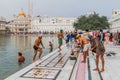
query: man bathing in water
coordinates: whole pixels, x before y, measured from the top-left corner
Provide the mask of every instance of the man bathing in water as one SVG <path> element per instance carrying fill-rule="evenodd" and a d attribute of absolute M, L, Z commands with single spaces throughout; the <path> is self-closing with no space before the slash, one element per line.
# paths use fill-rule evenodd
<path fill-rule="evenodd" d="M 24 62 L 25 61 L 25 57 L 23 56 L 21 52 L 18 52 L 18 62 Z"/>
<path fill-rule="evenodd" d="M 42 36 L 40 36 L 35 40 L 34 44 L 33 49 L 34 47 L 34 55 L 32 61 L 33 63 L 37 54 L 37 51 L 39 51 L 38 61 L 41 57 L 42 53 L 42 48 L 38 46 L 41 44 L 42 47 L 45 48 L 42 42 Z"/>

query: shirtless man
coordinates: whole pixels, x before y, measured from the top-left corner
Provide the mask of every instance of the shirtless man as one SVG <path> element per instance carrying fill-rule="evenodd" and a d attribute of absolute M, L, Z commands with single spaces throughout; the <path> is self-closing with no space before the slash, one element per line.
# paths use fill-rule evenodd
<path fill-rule="evenodd" d="M 23 56 L 21 52 L 18 52 L 18 62 L 24 62 L 25 61 L 25 57 Z"/>
<path fill-rule="evenodd" d="M 83 34 L 80 38 L 80 43 L 83 48 L 83 59 L 82 63 L 86 63 L 86 57 L 87 57 L 90 44 L 89 43 L 89 39 L 88 41 L 84 35 Z"/>
<path fill-rule="evenodd" d="M 90 46 L 89 42 L 89 38 L 88 35 L 90 35 L 88 30 L 86 30 L 86 31 L 80 38 L 80 43 L 83 48 L 83 59 L 82 63 L 86 63 L 86 58 L 88 54 L 88 51 Z"/>
<path fill-rule="evenodd" d="M 64 38 L 63 34 L 63 30 L 59 30 L 61 31 L 58 33 L 58 43 L 59 45 L 58 47 L 59 51 L 58 49 L 59 53 L 61 51 L 61 47 L 63 43 L 62 39 Z"/>
<path fill-rule="evenodd" d="M 37 54 L 37 50 L 38 51 L 40 52 L 38 57 L 38 61 L 41 57 L 42 53 L 42 48 L 38 46 L 41 44 L 42 47 L 45 48 L 42 42 L 42 36 L 40 36 L 35 40 L 34 44 L 33 49 L 34 47 L 34 55 L 32 59 L 32 61 L 33 63 Z"/>

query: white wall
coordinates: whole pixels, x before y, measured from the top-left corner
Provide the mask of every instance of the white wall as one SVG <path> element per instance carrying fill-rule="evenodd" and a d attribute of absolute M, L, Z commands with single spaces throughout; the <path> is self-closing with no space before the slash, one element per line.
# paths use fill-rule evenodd
<path fill-rule="evenodd" d="M 63 29 L 65 31 L 74 31 L 73 24 L 75 22 L 76 18 L 59 18 L 51 17 L 53 18 L 43 17 L 34 17 L 31 22 L 31 32 L 37 32 L 42 31 L 40 32 L 46 31 L 50 32 L 51 31 L 55 32 L 61 30 L 59 29 Z"/>

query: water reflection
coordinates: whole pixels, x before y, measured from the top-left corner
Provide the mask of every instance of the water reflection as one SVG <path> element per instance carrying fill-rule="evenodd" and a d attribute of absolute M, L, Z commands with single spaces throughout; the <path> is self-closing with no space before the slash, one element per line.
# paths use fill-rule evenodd
<path fill-rule="evenodd" d="M 30 64 L 32 60 L 33 52 L 33 47 L 34 41 L 37 37 L 37 35 L 32 36 L 32 35 L 27 36 L 21 35 L 0 35 L 0 80 L 2 80 L 12 74 L 24 67 Z M 43 49 L 43 53 L 42 56 L 43 56 L 49 53 L 49 41 L 52 41 L 53 45 L 54 48 L 52 49 L 56 49 L 58 44 L 57 43 L 57 37 L 55 36 L 43 36 L 43 43 L 45 47 L 45 49 Z M 18 59 L 17 61 L 18 56 L 18 52 L 22 52 L 25 57 L 26 60 L 25 61 L 23 64 L 18 64 Z"/>

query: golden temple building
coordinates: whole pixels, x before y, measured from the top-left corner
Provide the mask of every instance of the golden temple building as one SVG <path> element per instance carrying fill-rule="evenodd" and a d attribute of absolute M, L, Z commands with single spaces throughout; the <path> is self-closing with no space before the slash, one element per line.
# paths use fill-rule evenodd
<path fill-rule="evenodd" d="M 31 23 L 30 16 L 26 16 L 25 12 L 24 12 L 22 8 L 21 10 L 17 16 L 14 16 L 14 19 L 10 22 L 11 28 L 10 27 L 11 32 L 15 33 L 19 33 L 17 34 L 22 33 L 29 33 L 30 31 L 31 25 L 30 27 Z"/>

